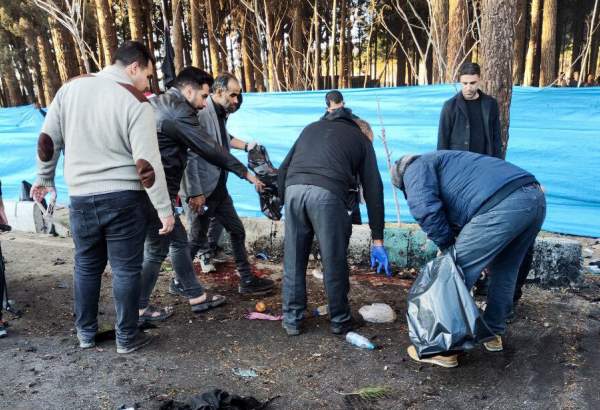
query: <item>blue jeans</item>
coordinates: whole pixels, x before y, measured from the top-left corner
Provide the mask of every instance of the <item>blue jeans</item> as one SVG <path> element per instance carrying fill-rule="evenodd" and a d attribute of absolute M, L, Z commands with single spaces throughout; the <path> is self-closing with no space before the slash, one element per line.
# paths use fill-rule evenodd
<path fill-rule="evenodd" d="M 98 328 L 97 315 L 102 276 L 108 260 L 111 264 L 113 295 L 116 312 L 116 338 L 120 345 L 128 345 L 137 335 L 138 310 L 137 305 L 140 289 L 140 275 L 143 258 L 143 247 L 146 230 L 149 203 L 145 191 L 121 191 L 111 193 L 86 196 L 71 196 L 70 217 L 71 229 L 75 247 L 74 298 L 77 333 L 80 339 L 93 340 Z"/>
<path fill-rule="evenodd" d="M 487 306 L 483 317 L 492 331 L 499 335 L 504 333 L 506 326 L 506 319 L 512 307 L 519 268 L 528 250 L 535 240 L 544 220 L 546 212 L 545 195 L 536 183 L 519 188 L 490 210 L 471 219 L 460 232 L 455 244 L 458 265 L 462 268 L 467 288 L 471 289 L 484 267 L 489 267 L 490 277 L 487 299 Z"/>
<path fill-rule="evenodd" d="M 170 251 L 171 262 L 178 282 L 182 285 L 185 298 L 197 298 L 203 294 L 204 290 L 197 278 L 190 255 L 186 229 L 182 224 L 179 216 L 175 216 L 175 224 L 172 232 L 167 235 L 159 235 L 158 232 L 162 225 L 156 211 L 153 210 L 151 215 L 144 247 L 144 258 L 142 272 L 142 284 L 138 307 L 142 309 L 146 308 L 158 277 L 162 263 Z"/>
<path fill-rule="evenodd" d="M 349 270 L 347 260 L 347 250 L 352 227 L 352 220 L 344 201 L 326 189 L 311 185 L 293 185 L 286 188 L 285 197 L 284 273 L 283 280 L 283 322 L 290 327 L 298 327 L 307 305 L 306 284 L 306 269 L 314 235 L 318 240 L 323 267 L 324 283 L 327 296 L 331 323 L 339 325 L 352 319 L 348 300 L 349 286 Z"/>

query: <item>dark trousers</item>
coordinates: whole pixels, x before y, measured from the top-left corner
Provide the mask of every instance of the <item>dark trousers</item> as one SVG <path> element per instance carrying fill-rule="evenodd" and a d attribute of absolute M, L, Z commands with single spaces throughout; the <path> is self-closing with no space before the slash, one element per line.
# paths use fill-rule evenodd
<path fill-rule="evenodd" d="M 490 210 L 473 218 L 464 227 L 456 240 L 457 263 L 463 270 L 466 284 L 469 289 L 473 286 L 484 268 L 488 267 L 491 273 L 484 319 L 492 331 L 499 335 L 503 335 L 506 325 L 506 318 L 512 307 L 519 269 L 528 250 L 531 246 L 540 230 L 546 214 L 546 204 L 544 195 L 539 186 L 533 184 L 518 189 Z"/>
<path fill-rule="evenodd" d="M 323 267 L 324 283 L 329 305 L 330 321 L 336 325 L 352 320 L 348 301 L 349 283 L 349 270 L 347 260 L 347 252 L 351 229 L 351 217 L 343 200 L 326 189 L 311 185 L 293 185 L 286 188 L 285 196 L 285 228 L 284 251 L 283 304 L 284 323 L 291 327 L 298 327 L 307 306 L 306 283 L 306 269 L 314 235 L 318 238 Z"/>
<path fill-rule="evenodd" d="M 116 337 L 119 344 L 126 345 L 134 339 L 137 334 L 138 310 L 137 302 L 140 294 L 140 273 L 142 268 L 144 240 L 146 233 L 149 202 L 144 191 L 123 191 L 104 194 L 87 196 L 70 196 L 70 222 L 75 248 L 74 292 L 75 322 L 79 338 L 92 340 L 98 329 L 97 315 L 102 276 L 108 260 L 111 264 L 113 295 L 116 312 Z"/>
<path fill-rule="evenodd" d="M 230 235 L 232 248 L 237 269 L 243 282 L 249 282 L 252 278 L 251 268 L 248 258 L 245 245 L 245 229 L 235 209 L 232 199 L 224 185 L 219 185 L 215 191 L 207 198 L 206 205 L 208 209 L 202 216 L 190 210 L 188 214 L 190 251 L 192 258 L 199 252 L 203 254 L 211 251 L 207 239 L 207 233 L 209 230 L 211 218 L 215 218 L 217 222 L 221 224 Z"/>
<path fill-rule="evenodd" d="M 152 209 L 144 247 L 144 258 L 142 272 L 141 289 L 138 307 L 144 310 L 149 304 L 149 300 L 159 275 L 162 264 L 169 252 L 177 280 L 182 285 L 185 298 L 197 298 L 203 294 L 204 290 L 197 278 L 190 256 L 187 233 L 179 217 L 175 216 L 175 224 L 173 229 L 168 235 L 159 235 L 158 231 L 162 225 L 156 211 Z"/>

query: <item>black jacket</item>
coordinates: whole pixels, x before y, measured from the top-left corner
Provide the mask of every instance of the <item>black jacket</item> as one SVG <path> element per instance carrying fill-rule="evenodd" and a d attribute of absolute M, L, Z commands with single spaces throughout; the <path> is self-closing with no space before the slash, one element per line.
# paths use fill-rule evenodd
<path fill-rule="evenodd" d="M 244 179 L 248 170 L 242 163 L 228 152 L 215 147 L 208 143 L 210 139 L 201 128 L 197 116 L 197 110 L 189 104 L 185 98 L 177 88 L 171 88 L 165 93 L 149 100 L 155 111 L 159 147 L 166 178 L 169 194 L 172 199 L 176 197 L 179 191 L 188 156 L 188 149 L 194 152 L 218 167 L 229 170 Z"/>
<path fill-rule="evenodd" d="M 329 114 L 326 118 L 308 125 L 303 131 L 280 166 L 278 183 L 282 200 L 287 186 L 304 184 L 318 186 L 326 189 L 339 197 L 345 202 L 348 209 L 352 210 L 352 196 L 356 194 L 350 190 L 356 188 L 357 175 L 363 188 L 373 239 L 383 239 L 384 216 L 383 193 L 383 186 L 372 144 L 362 133 L 353 120 L 351 112 L 342 108 Z"/>
<path fill-rule="evenodd" d="M 461 91 L 452 98 L 446 101 L 443 106 L 440 117 L 438 133 L 438 150 L 456 150 L 469 151 L 471 135 L 468 113 L 466 103 Z M 498 103 L 494 98 L 479 91 L 481 102 L 481 109 L 483 117 L 484 135 L 486 145 L 487 155 L 499 158 L 502 158 L 502 144 L 500 134 L 500 127 Z"/>
<path fill-rule="evenodd" d="M 439 151 L 425 154 L 415 160 L 407 167 L 403 177 L 404 190 L 411 213 L 428 237 L 442 249 L 452 245 L 460 231 L 473 217 L 496 204 L 518 188 L 537 181 L 533 175 L 509 162 L 488 156 L 464 151 Z"/>

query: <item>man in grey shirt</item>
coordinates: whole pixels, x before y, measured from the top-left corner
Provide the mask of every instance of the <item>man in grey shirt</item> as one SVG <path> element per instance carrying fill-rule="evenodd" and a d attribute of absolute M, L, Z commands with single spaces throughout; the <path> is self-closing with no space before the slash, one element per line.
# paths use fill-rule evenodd
<path fill-rule="evenodd" d="M 81 349 L 94 347 L 98 323 L 97 317 L 102 275 L 109 260 L 112 270 L 112 285 L 116 311 L 116 344 L 118 353 L 130 353 L 148 344 L 152 338 L 138 330 L 138 304 L 144 243 L 150 205 L 155 208 L 161 223 L 159 234 L 168 234 L 173 228 L 174 222 L 157 140 L 154 112 L 142 92 L 147 88 L 155 59 L 147 48 L 139 42 L 128 41 L 117 49 L 112 64 L 99 73 L 77 77 L 64 84 L 58 92 L 48 111 L 38 142 L 38 177 L 31 190 L 31 196 L 39 202 L 49 193 L 55 198 L 54 177 L 60 153 L 64 153 L 64 173 L 70 196 L 70 224 L 75 247 L 74 298 L 77 335 Z"/>

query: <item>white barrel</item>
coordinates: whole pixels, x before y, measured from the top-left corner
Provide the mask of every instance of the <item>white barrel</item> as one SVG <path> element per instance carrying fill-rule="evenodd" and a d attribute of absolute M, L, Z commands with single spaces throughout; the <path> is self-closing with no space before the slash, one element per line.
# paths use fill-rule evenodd
<path fill-rule="evenodd" d="M 34 233 L 47 233 L 41 211 L 34 201 L 20 201 L 4 200 L 5 211 L 8 219 L 8 223 L 12 228 L 13 230 Z"/>

